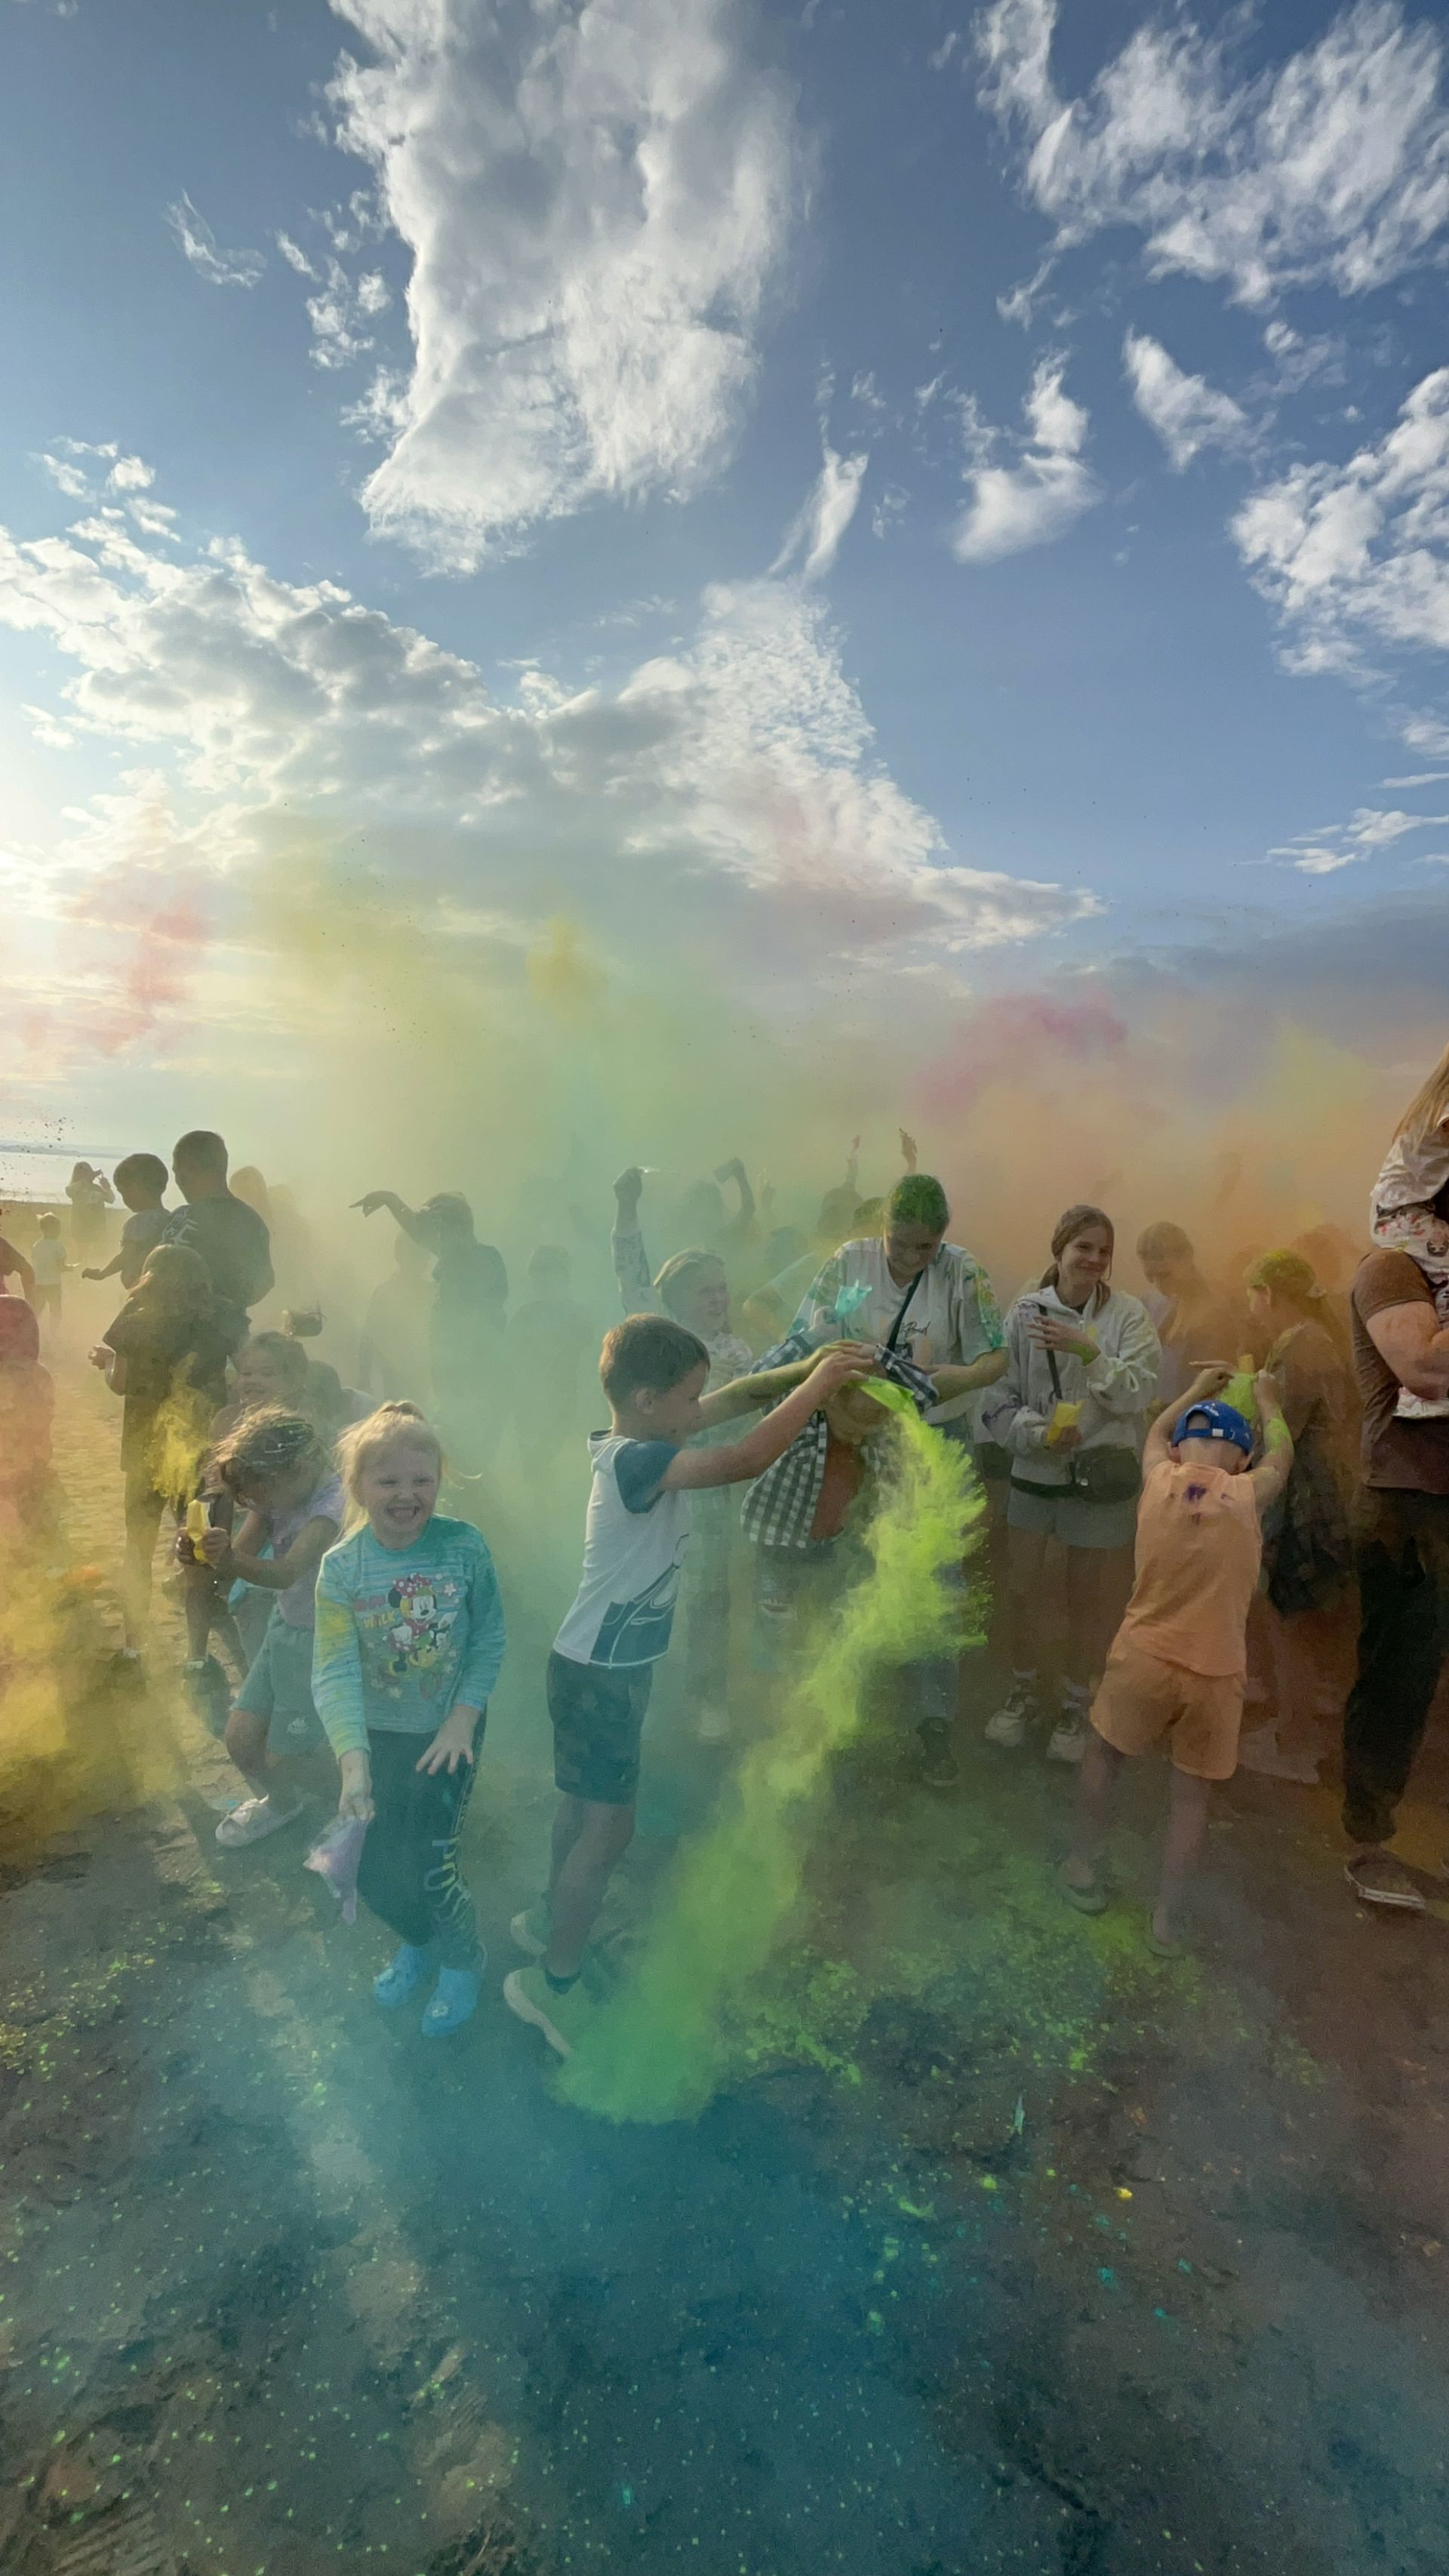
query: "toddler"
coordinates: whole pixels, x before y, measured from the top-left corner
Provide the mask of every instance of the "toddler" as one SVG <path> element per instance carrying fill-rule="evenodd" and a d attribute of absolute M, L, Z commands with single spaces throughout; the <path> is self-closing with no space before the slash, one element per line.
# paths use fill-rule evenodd
<path fill-rule="evenodd" d="M 32 1249 L 32 1266 L 35 1280 L 34 1303 L 38 1314 L 50 1314 L 59 1325 L 63 1309 L 63 1279 L 69 1267 L 59 1219 L 53 1212 L 39 1218 L 38 1237 Z"/>
<path fill-rule="evenodd" d="M 272 1789 L 275 1769 L 316 1748 L 322 1736 L 311 1694 L 317 1568 L 340 1534 L 344 1513 L 341 1486 L 327 1449 L 310 1419 L 274 1406 L 251 1414 L 218 1446 L 211 1465 L 222 1490 L 245 1515 L 235 1532 L 211 1528 L 196 1543 L 203 1560 L 224 1579 L 238 1578 L 272 1601 L 267 1625 L 224 1732 L 228 1752 L 253 1793 L 216 1828 L 217 1843 L 232 1850 L 259 1840 L 294 1820 L 303 1805 L 294 1783 L 285 1777 L 280 1796 Z"/>
<path fill-rule="evenodd" d="M 457 1867 L 457 1845 L 475 1773 L 476 1742 L 505 1652 L 504 1622 L 492 1557 L 476 1528 L 436 1511 L 442 1472 L 441 1443 L 415 1406 L 399 1401 L 382 1406 L 338 1441 L 349 1533 L 322 1558 L 316 1593 L 315 1705 L 341 1770 L 340 1815 L 369 1824 L 357 1877 L 362 1900 L 399 1936 L 401 1947 L 373 1985 L 380 2005 L 399 2006 L 435 1967 L 437 1984 L 421 2020 L 424 2037 L 444 2037 L 460 2028 L 476 2009 L 482 1960 L 472 1899 Z"/>
<path fill-rule="evenodd" d="M 1437 1213 L 1435 1205 L 1449 1183 L 1449 1052 L 1449 1047 L 1405 1112 L 1376 1181 L 1371 1202 L 1371 1232 L 1377 1249 L 1403 1251 L 1417 1262 L 1432 1289 L 1441 1324 L 1449 1329 L 1449 1219 Z M 1401 1386 L 1396 1407 L 1397 1415 L 1416 1418 L 1449 1416 L 1449 1400 L 1422 1397 Z"/>

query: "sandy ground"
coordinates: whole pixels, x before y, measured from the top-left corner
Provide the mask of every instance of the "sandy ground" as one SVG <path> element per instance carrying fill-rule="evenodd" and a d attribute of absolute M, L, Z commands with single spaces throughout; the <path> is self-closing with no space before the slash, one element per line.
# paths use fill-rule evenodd
<path fill-rule="evenodd" d="M 8 2576 L 300 2576 L 367 2563 L 403 2576 L 548 2576 L 623 2568 L 713 2576 L 1227 2576 L 1439 2576 L 1446 2559 L 1446 1904 L 1419 1921 L 1366 1915 L 1343 1886 L 1332 1795 L 1240 1779 L 1222 1799 L 1194 1958 L 1158 1964 L 1139 1938 L 1163 1778 L 1140 1765 L 1116 1861 L 1122 1901 L 1097 1923 L 1065 1911 L 1052 1886 L 1071 1780 L 979 1744 L 990 1668 L 967 1668 L 964 1785 L 947 1797 L 907 1785 L 886 1740 L 842 1771 L 820 1823 L 807 1903 L 753 2002 L 734 2077 L 696 2124 L 612 2129 L 556 2102 L 542 2046 L 498 2002 L 511 1911 L 535 1891 L 550 1802 L 539 1678 L 546 1636 L 539 1604 L 523 1605 L 470 1825 L 468 1858 L 495 1964 L 476 2023 L 444 2047 L 371 2003 L 383 1932 L 341 1926 L 295 1832 L 240 1856 L 217 1850 L 213 1799 L 238 1786 L 214 1745 L 175 1707 L 163 1664 L 139 1700 L 76 1685 L 49 1726 L 0 1745 L 1 2132 L 0 2561 Z M 640 1841 L 617 1907 L 616 1960 L 675 1834 L 706 1808 L 714 1776 L 663 1705 Z M 77 1554 L 106 1572 L 115 1562 L 115 1414 L 90 1386 L 65 1394 L 61 1449 Z M 1439 1857 L 1430 1761 L 1405 1842 L 1426 1867 Z"/>

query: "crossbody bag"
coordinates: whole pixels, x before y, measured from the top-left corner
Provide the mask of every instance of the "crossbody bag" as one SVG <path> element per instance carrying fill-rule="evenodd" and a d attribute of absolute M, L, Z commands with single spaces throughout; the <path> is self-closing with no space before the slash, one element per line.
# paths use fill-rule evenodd
<path fill-rule="evenodd" d="M 1061 1500 L 1064 1491 L 1084 1502 L 1100 1505 L 1120 1504 L 1136 1499 L 1142 1488 L 1141 1463 L 1135 1451 L 1116 1445 L 1068 1454 L 1069 1486 L 1039 1484 L 1012 1471 L 1010 1481 L 1013 1490 L 1045 1499 Z M 1046 1355 L 1055 1401 L 1064 1401 L 1055 1352 L 1048 1347 Z"/>

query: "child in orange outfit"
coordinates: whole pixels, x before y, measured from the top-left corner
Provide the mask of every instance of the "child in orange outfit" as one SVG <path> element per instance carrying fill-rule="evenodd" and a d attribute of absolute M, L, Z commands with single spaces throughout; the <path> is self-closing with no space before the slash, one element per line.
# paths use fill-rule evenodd
<path fill-rule="evenodd" d="M 1218 1366 L 1199 1373 L 1174 1423 L 1166 1413 L 1152 1426 L 1144 1450 L 1134 1589 L 1092 1706 L 1070 1853 L 1059 1874 L 1064 1894 L 1078 1910 L 1096 1914 L 1109 1902 L 1097 1873 L 1121 1761 L 1166 1741 L 1172 1756 L 1172 1788 L 1159 1891 L 1148 1929 L 1148 1944 L 1160 1955 L 1174 1955 L 1183 1947 L 1177 1925 L 1188 1880 L 1201 1854 L 1211 1783 L 1231 1777 L 1236 1767 L 1246 1667 L 1246 1621 L 1260 1571 L 1262 1516 L 1285 1487 L 1294 1452 L 1272 1378 L 1260 1374 L 1254 1388 L 1264 1434 L 1263 1455 L 1253 1465 L 1254 1433 L 1243 1415 L 1218 1399 L 1230 1371 Z"/>

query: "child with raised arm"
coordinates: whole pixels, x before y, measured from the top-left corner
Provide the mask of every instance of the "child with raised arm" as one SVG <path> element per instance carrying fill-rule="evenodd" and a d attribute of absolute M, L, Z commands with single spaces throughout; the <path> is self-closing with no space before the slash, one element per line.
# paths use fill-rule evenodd
<path fill-rule="evenodd" d="M 224 1582 L 243 1581 L 271 1604 L 267 1624 L 225 1726 L 225 1745 L 251 1792 L 216 1828 L 216 1840 L 226 1850 L 250 1845 L 293 1821 L 303 1810 L 293 1765 L 323 1740 L 311 1693 L 317 1569 L 341 1532 L 344 1510 L 341 1486 L 328 1448 L 309 1418 L 275 1405 L 249 1414 L 217 1447 L 210 1465 L 227 1499 L 245 1515 L 237 1528 L 210 1528 L 194 1544 L 201 1558 Z"/>
<path fill-rule="evenodd" d="M 610 1246 L 625 1315 L 663 1311 L 703 1342 L 710 1361 L 705 1393 L 711 1394 L 748 1374 L 754 1362 L 749 1345 L 732 1329 L 730 1284 L 719 1252 L 698 1245 L 676 1253 L 652 1276 L 638 1216 L 645 1175 L 638 1166 L 626 1170 L 615 1183 L 616 1216 Z M 701 1494 L 695 1510 L 689 1565 L 684 1588 L 686 1680 L 695 1730 L 703 1744 L 723 1744 L 729 1739 L 729 1640 L 733 1574 L 740 1560 L 738 1511 L 731 1495 L 724 1489 Z"/>
<path fill-rule="evenodd" d="M 368 1823 L 356 1884 L 364 1901 L 399 1937 L 401 1948 L 373 1984 L 376 1998 L 387 2009 L 401 2004 L 434 1968 L 437 1982 L 422 2019 L 423 2036 L 438 2039 L 459 2029 L 475 2010 L 483 1961 L 472 1897 L 457 1867 L 457 1845 L 474 1779 L 477 1743 L 505 1650 L 504 1619 L 491 1555 L 476 1528 L 436 1512 L 443 1463 L 439 1440 L 414 1406 L 396 1401 L 344 1433 L 337 1444 L 350 1525 L 347 1535 L 323 1557 L 317 1581 L 313 1700 L 341 1769 L 340 1815 Z"/>
<path fill-rule="evenodd" d="M 1135 1585 L 1090 1711 L 1071 1849 L 1059 1875 L 1063 1893 L 1081 1913 L 1101 1913 L 1110 1901 L 1097 1873 L 1116 1781 L 1124 1758 L 1143 1754 L 1165 1740 L 1172 1754 L 1171 1798 L 1159 1887 L 1146 1935 L 1159 1956 L 1176 1956 L 1183 1946 L 1178 1924 L 1187 1886 L 1201 1854 L 1211 1783 L 1231 1777 L 1236 1767 L 1246 1671 L 1246 1624 L 1261 1565 L 1263 1515 L 1286 1487 L 1294 1447 L 1270 1375 L 1258 1375 L 1254 1392 L 1265 1436 L 1262 1457 L 1253 1465 L 1254 1433 L 1244 1415 L 1218 1398 L 1230 1372 L 1213 1366 L 1197 1376 L 1176 1419 L 1160 1414 L 1146 1437 L 1137 1525 Z"/>
<path fill-rule="evenodd" d="M 702 1339 L 669 1318 L 637 1314 L 605 1337 L 599 1372 L 611 1415 L 611 1430 L 590 1437 L 593 1474 L 580 1590 L 558 1633 L 546 1674 L 559 1801 L 548 1898 L 514 1919 L 514 1938 L 539 1964 L 509 1975 L 503 1993 L 511 2011 L 539 2028 L 554 2051 L 567 2058 L 595 2005 L 579 1980 L 584 1951 L 610 1878 L 633 1837 L 642 1727 L 656 1664 L 668 1648 L 681 1566 L 690 1535 L 690 1495 L 751 1481 L 779 1457 L 821 1404 L 872 1366 L 871 1349 L 847 1344 L 783 1370 L 760 1373 L 706 1395 L 710 1355 Z M 778 1408 L 725 1448 L 688 1446 L 699 1432 L 771 1403 Z"/>
<path fill-rule="evenodd" d="M 167 1164 L 153 1153 L 137 1152 L 122 1158 L 114 1168 L 115 1189 L 129 1212 L 122 1228 L 119 1249 L 108 1265 L 83 1269 L 81 1275 L 88 1280 L 103 1280 L 118 1274 L 126 1290 L 136 1287 L 150 1252 L 164 1237 L 173 1212 L 163 1205 L 169 1176 Z"/>

